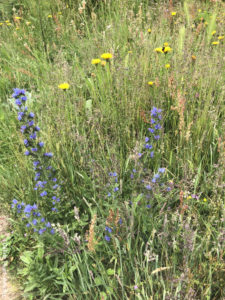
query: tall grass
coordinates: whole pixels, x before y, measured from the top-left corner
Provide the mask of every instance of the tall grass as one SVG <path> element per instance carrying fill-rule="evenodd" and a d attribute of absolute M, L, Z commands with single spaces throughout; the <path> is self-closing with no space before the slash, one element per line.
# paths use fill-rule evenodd
<path fill-rule="evenodd" d="M 1 38 L 0 57 L 1 62 L 0 93 L 0 179 L 1 185 L 0 200 L 1 208 L 11 216 L 13 233 L 7 241 L 9 264 L 17 273 L 27 299 L 223 299 L 224 255 L 223 207 L 224 195 L 224 59 L 224 39 L 217 45 L 211 44 L 224 34 L 224 4 L 220 2 L 187 1 L 183 2 L 115 1 L 50 1 L 23 1 L 19 4 L 2 6 L 0 33 Z M 22 137 L 19 133 L 15 109 L 9 100 L 14 87 L 24 88 L 32 94 L 29 106 L 34 112 L 48 151 L 54 152 L 54 160 L 63 191 L 62 209 L 58 218 L 58 236 L 48 240 L 37 240 L 31 235 L 26 235 L 11 211 L 11 200 L 15 198 L 25 202 L 33 201 L 33 167 L 25 157 Z M 130 174 L 137 165 L 137 155 L 141 150 L 149 125 L 152 106 L 163 109 L 163 129 L 160 140 L 156 145 L 158 153 L 154 160 L 147 163 L 151 175 L 157 172 L 159 166 L 167 169 L 166 179 L 173 187 L 171 194 L 157 193 L 149 211 L 139 207 L 140 196 L 138 184 L 131 181 Z M 112 201 L 107 197 L 109 177 L 108 172 L 118 172 L 119 197 Z M 97 58 L 104 52 L 111 52 L 114 57 L 104 66 L 91 64 L 92 59 Z M 109 243 L 104 238 L 105 228 L 113 223 L 116 233 Z M 154 48 L 161 47 L 166 41 L 173 50 L 167 54 L 154 52 Z M 63 91 L 57 87 L 63 82 L 71 84 L 69 90 Z M 147 85 L 149 81 L 155 82 L 152 86 Z M 119 228 L 118 218 L 123 221 Z M 13 24 L 7 26 L 6 19 Z"/>

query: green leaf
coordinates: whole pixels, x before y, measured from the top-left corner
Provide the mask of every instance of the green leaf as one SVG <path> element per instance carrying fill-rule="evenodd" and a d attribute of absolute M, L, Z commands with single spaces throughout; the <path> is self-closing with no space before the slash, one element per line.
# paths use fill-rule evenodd
<path fill-rule="evenodd" d="M 107 274 L 110 276 L 115 274 L 115 273 L 114 269 L 109 268 L 107 271 Z"/>

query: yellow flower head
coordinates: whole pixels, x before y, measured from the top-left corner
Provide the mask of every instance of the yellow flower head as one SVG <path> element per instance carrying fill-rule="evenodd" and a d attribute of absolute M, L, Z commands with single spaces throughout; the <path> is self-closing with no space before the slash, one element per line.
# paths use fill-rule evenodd
<path fill-rule="evenodd" d="M 202 200 L 205 202 L 207 202 L 207 199 L 205 198 Z"/>
<path fill-rule="evenodd" d="M 106 60 L 108 60 L 112 58 L 114 56 L 110 53 L 104 53 L 101 55 L 101 59 L 102 58 Z"/>
<path fill-rule="evenodd" d="M 188 201 L 189 200 L 193 198 L 190 196 L 187 197 Z"/>
<path fill-rule="evenodd" d="M 99 59 L 92 59 L 91 64 L 96 65 L 102 62 L 101 61 L 100 59 Z"/>
<path fill-rule="evenodd" d="M 48 18 L 52 18 L 52 15 L 48 15 Z"/>
<path fill-rule="evenodd" d="M 192 60 L 196 60 L 196 56 L 194 55 L 191 56 Z"/>
<path fill-rule="evenodd" d="M 62 15 L 62 11 L 61 13 L 59 10 L 58 15 Z"/>
<path fill-rule="evenodd" d="M 172 51 L 172 48 L 168 47 L 163 47 L 162 51 L 165 53 L 169 53 L 168 52 Z"/>
<path fill-rule="evenodd" d="M 148 33 L 151 33 L 151 29 L 148 29 Z"/>
<path fill-rule="evenodd" d="M 211 34 L 214 35 L 215 35 L 216 31 L 214 29 L 214 32 L 213 30 Z"/>
<path fill-rule="evenodd" d="M 149 81 L 148 84 L 149 86 L 153 86 L 154 84 L 154 82 L 153 81 Z"/>
<path fill-rule="evenodd" d="M 5 23 L 9 23 L 11 21 L 7 20 L 6 19 Z"/>
<path fill-rule="evenodd" d="M 219 41 L 216 41 L 212 42 L 212 45 L 218 45 L 219 43 Z"/>
<path fill-rule="evenodd" d="M 2 24 L 4 23 L 0 23 L 0 26 L 4 25 Z"/>
<path fill-rule="evenodd" d="M 198 9 L 199 14 L 202 10 L 200 9 Z"/>
<path fill-rule="evenodd" d="M 59 85 L 58 84 L 58 88 L 63 89 L 61 90 L 65 90 L 69 89 L 70 85 L 67 83 L 63 83 Z"/>
<path fill-rule="evenodd" d="M 15 19 L 17 20 L 21 20 L 23 18 L 16 16 Z"/>
<path fill-rule="evenodd" d="M 177 13 L 176 12 L 172 12 L 171 14 L 172 16 L 176 16 Z"/>
<path fill-rule="evenodd" d="M 14 29 L 18 30 L 21 28 L 17 27 Z"/>
<path fill-rule="evenodd" d="M 5 24 L 8 26 L 12 26 L 12 23 L 8 22 L 10 23 Z"/>
<path fill-rule="evenodd" d="M 106 65 L 106 61 L 101 61 L 101 66 L 105 67 L 104 66 Z"/>
<path fill-rule="evenodd" d="M 168 47 L 169 45 L 166 41 L 164 44 L 164 47 Z"/>
<path fill-rule="evenodd" d="M 26 25 L 30 25 L 31 23 L 32 22 L 28 21 L 27 20 Z"/>
<path fill-rule="evenodd" d="M 164 53 L 162 49 L 162 47 L 157 47 L 159 48 L 155 48 L 154 51 L 158 53 Z"/>
<path fill-rule="evenodd" d="M 223 40 L 224 38 L 224 36 L 220 36 L 219 35 L 218 40 Z"/>
<path fill-rule="evenodd" d="M 131 52 L 133 51 L 128 51 L 129 54 L 133 53 Z"/>
<path fill-rule="evenodd" d="M 169 69 L 170 68 L 170 64 L 166 64 L 165 67 L 167 69 Z"/>

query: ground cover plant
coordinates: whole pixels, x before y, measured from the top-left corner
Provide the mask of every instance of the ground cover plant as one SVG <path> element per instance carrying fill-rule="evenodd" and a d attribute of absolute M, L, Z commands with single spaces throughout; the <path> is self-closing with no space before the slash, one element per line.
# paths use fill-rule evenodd
<path fill-rule="evenodd" d="M 224 299 L 224 237 L 225 144 L 224 125 L 225 110 L 224 101 L 224 1 L 90 1 L 25 1 L 1 0 L 0 5 L 0 175 L 0 209 L 9 217 L 11 234 L 1 242 L 0 253 L 19 282 L 24 299 Z"/>

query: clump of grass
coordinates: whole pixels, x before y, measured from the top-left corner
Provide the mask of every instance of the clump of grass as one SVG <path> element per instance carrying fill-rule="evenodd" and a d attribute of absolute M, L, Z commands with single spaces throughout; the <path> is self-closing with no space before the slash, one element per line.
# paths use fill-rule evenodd
<path fill-rule="evenodd" d="M 30 91 L 33 101 L 29 103 L 41 129 L 42 138 L 54 153 L 54 165 L 63 195 L 60 204 L 60 210 L 51 221 L 56 233 L 47 239 L 33 236 L 24 231 L 19 218 L 12 222 L 12 233 L 7 242 L 9 262 L 17 270 L 27 297 L 58 299 L 87 298 L 110 299 L 142 298 L 195 299 L 202 298 L 223 299 L 223 245 L 224 153 L 223 132 L 224 109 L 223 30 L 224 26 L 223 15 L 224 3 L 203 3 L 199 1 L 186 1 L 181 5 L 175 1 L 151 3 L 147 1 L 78 2 L 52 1 L 21 1 L 10 7 L 13 2 L 1 9 L 0 32 L 1 39 L 0 116 L 1 165 L 0 170 L 1 191 L 0 204 L 10 214 L 13 197 L 33 206 L 37 201 L 32 165 L 25 159 L 22 148 L 22 138 L 18 138 L 15 112 L 10 100 L 11 89 L 17 86 Z M 164 113 L 158 141 L 147 128 L 153 129 L 149 112 L 153 107 L 160 107 Z M 57 88 L 61 83 L 67 83 L 68 90 Z M 41 207 L 48 207 L 47 202 L 40 201 Z M 111 56 L 101 58 L 103 52 Z M 158 171 L 165 168 L 164 174 Z"/>

